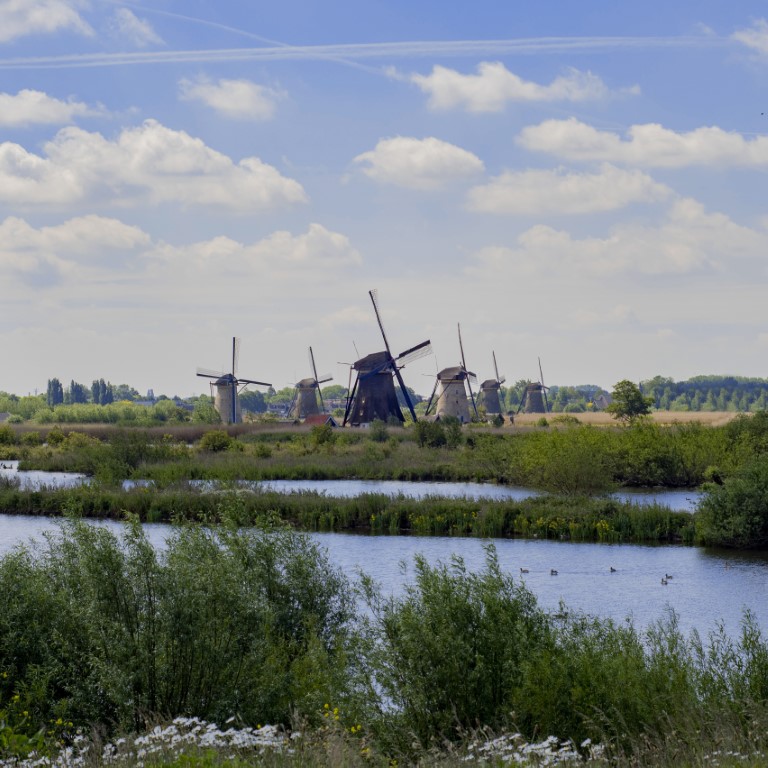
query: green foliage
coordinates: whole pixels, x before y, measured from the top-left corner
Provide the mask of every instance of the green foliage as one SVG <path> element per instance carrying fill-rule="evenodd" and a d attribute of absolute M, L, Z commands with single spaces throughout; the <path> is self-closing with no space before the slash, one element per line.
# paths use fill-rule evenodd
<path fill-rule="evenodd" d="M 217 452 L 229 450 L 232 446 L 234 441 L 225 430 L 210 430 L 203 435 L 199 442 L 200 449 L 204 451 Z"/>
<path fill-rule="evenodd" d="M 16 435 L 14 431 L 10 426 L 6 425 L 2 425 L 0 428 L 0 445 L 14 445 L 16 442 Z"/>
<path fill-rule="evenodd" d="M 29 698 L 28 709 L 32 723 L 42 724 L 62 716 L 80 723 L 98 723 L 132 730 L 155 712 L 170 715 L 191 713 L 223 721 L 235 712 L 249 722 L 289 723 L 294 714 L 315 717 L 324 702 L 345 696 L 345 658 L 351 603 L 346 581 L 308 539 L 283 528 L 237 529 L 177 528 L 162 555 L 152 548 L 138 525 L 128 525 L 121 541 L 104 529 L 74 521 L 66 523 L 38 557 L 22 550 L 0 560 L 0 667 Z"/>
<path fill-rule="evenodd" d="M 310 434 L 312 442 L 317 445 L 329 445 L 334 443 L 336 439 L 336 434 L 333 427 L 329 424 L 324 424 L 312 426 Z"/>
<path fill-rule="evenodd" d="M 374 419 L 371 423 L 368 432 L 369 438 L 375 442 L 382 443 L 388 441 L 389 435 L 386 422 L 380 419 Z"/>
<path fill-rule="evenodd" d="M 720 484 L 706 484 L 705 496 L 699 506 L 697 517 L 697 534 L 702 543 L 720 546 L 761 549 L 768 547 L 768 457 L 761 456 L 752 460 Z"/>
<path fill-rule="evenodd" d="M 441 422 L 435 421 L 428 421 L 422 419 L 413 426 L 416 440 L 420 447 L 424 447 L 437 448 L 446 444 L 446 437 L 444 428 Z"/>
<path fill-rule="evenodd" d="M 562 494 L 592 494 L 605 492 L 613 486 L 613 465 L 610 457 L 603 449 L 603 439 L 598 430 L 587 427 L 532 434 L 523 457 L 525 478 L 536 487 Z"/>
<path fill-rule="evenodd" d="M 524 662 L 542 640 L 546 632 L 546 623 L 531 594 L 501 571 L 494 548 L 486 549 L 486 566 L 480 574 L 469 573 L 461 557 L 453 557 L 449 565 L 430 566 L 420 555 L 415 560 L 415 583 L 408 585 L 402 598 L 382 599 L 368 582 L 365 586 L 366 603 L 374 619 L 367 625 L 372 641 L 369 647 L 369 662 L 375 673 L 375 690 L 380 711 L 393 704 L 395 709 L 394 723 L 403 735 L 413 732 L 425 746 L 434 740 L 453 739 L 458 730 L 474 728 L 480 723 L 493 729 L 505 724 L 514 705 L 513 693 L 520 683 Z"/>
<path fill-rule="evenodd" d="M 630 380 L 622 380 L 615 385 L 612 394 L 612 402 L 606 407 L 606 411 L 612 414 L 615 419 L 628 423 L 633 423 L 640 418 L 649 414 L 654 401 L 652 396 L 644 396 L 638 386 Z"/>

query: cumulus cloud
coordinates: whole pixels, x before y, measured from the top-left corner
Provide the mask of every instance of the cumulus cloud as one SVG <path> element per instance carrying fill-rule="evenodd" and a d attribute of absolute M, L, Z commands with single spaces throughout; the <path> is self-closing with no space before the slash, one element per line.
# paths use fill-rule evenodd
<path fill-rule="evenodd" d="M 151 45 L 163 44 L 163 40 L 155 31 L 150 23 L 145 19 L 140 18 L 127 8 L 119 8 L 114 13 L 111 24 L 113 34 L 120 39 L 125 40 L 136 47 L 141 48 Z"/>
<path fill-rule="evenodd" d="M 651 177 L 637 170 L 624 170 L 606 163 L 597 174 L 567 172 L 562 170 L 533 170 L 503 173 L 486 184 L 475 187 L 468 192 L 467 203 L 469 210 L 489 213 L 519 215 L 558 214 L 582 214 L 615 210 L 637 202 L 646 203 L 667 199 L 671 192 L 668 187 L 654 181 Z"/>
<path fill-rule="evenodd" d="M 768 22 L 764 19 L 759 19 L 754 21 L 751 27 L 746 29 L 738 30 L 732 35 L 733 39 L 761 55 L 768 55 Z"/>
<path fill-rule="evenodd" d="M 179 82 L 180 99 L 187 101 L 199 101 L 211 108 L 224 117 L 240 120 L 265 121 L 274 117 L 277 101 L 284 95 L 276 90 L 243 79 L 235 80 L 221 79 L 214 83 L 205 78 L 199 78 L 194 81 L 184 79 Z"/>
<path fill-rule="evenodd" d="M 525 80 L 510 71 L 501 62 L 481 62 L 477 68 L 477 74 L 465 74 L 436 64 L 429 75 L 412 74 L 409 79 L 429 96 L 428 104 L 431 109 L 442 110 L 462 108 L 471 112 L 497 112 L 502 110 L 508 102 L 580 101 L 601 99 L 607 96 L 608 90 L 602 80 L 591 73 L 571 69 L 547 85 L 543 85 Z"/>
<path fill-rule="evenodd" d="M 681 199 L 672 205 L 666 219 L 658 227 L 632 223 L 619 225 L 606 237 L 575 238 L 568 232 L 541 225 L 534 226 L 520 235 L 514 247 L 494 246 L 483 249 L 474 254 L 475 264 L 471 271 L 492 269 L 501 271 L 508 270 L 510 275 L 539 272 L 590 276 L 626 273 L 645 275 L 680 275 L 703 271 L 718 272 L 723 271 L 731 260 L 761 260 L 768 247 L 768 233 L 738 225 L 722 213 L 707 213 L 699 203 L 690 199 Z"/>
<path fill-rule="evenodd" d="M 381 139 L 373 150 L 363 153 L 354 158 L 355 162 L 361 164 L 364 173 L 377 182 L 415 189 L 435 189 L 456 181 L 464 180 L 482 172 L 484 165 L 476 155 L 457 146 L 433 137 L 422 139 L 403 137 Z"/>
<path fill-rule="evenodd" d="M 84 35 L 92 35 L 93 31 L 76 10 L 84 4 L 75 0 L 4 0 L 0 5 L 0 42 L 7 42 L 20 37 L 36 34 L 50 34 L 64 29 L 68 29 Z"/>
<path fill-rule="evenodd" d="M 182 265 L 185 270 L 213 274 L 263 274 L 266 269 L 271 276 L 296 277 L 296 268 L 307 270 L 357 266 L 363 262 L 361 256 L 345 235 L 331 231 L 319 224 L 311 223 L 306 234 L 294 235 L 286 231 L 278 231 L 253 244 L 245 244 L 224 236 L 186 246 L 162 244 L 146 254 L 147 258 L 157 266 L 170 265 L 175 269 Z"/>
<path fill-rule="evenodd" d="M 678 133 L 654 123 L 631 126 L 624 137 L 612 132 L 599 130 L 574 118 L 564 120 L 547 120 L 538 125 L 525 127 L 518 137 L 517 142 L 527 150 L 543 152 L 573 161 L 594 161 L 622 163 L 655 167 L 677 168 L 696 165 L 717 166 L 768 166 L 768 137 L 759 136 L 747 141 L 739 133 L 727 132 L 717 127 L 701 127 L 689 132 Z"/>
<path fill-rule="evenodd" d="M 72 100 L 63 101 L 49 96 L 43 92 L 25 89 L 16 94 L 0 93 L 0 126 L 10 127 L 34 124 L 59 124 L 70 123 L 77 117 L 84 117 L 104 114 L 104 109 L 100 107 L 91 107 L 83 103 Z"/>
<path fill-rule="evenodd" d="M 149 119 L 140 126 L 123 130 L 114 141 L 75 127 L 63 128 L 44 148 L 45 156 L 39 156 L 29 152 L 19 145 L 7 142 L 0 144 L 0 200 L 15 204 L 75 204 L 88 198 L 105 202 L 132 204 L 141 202 L 215 206 L 243 212 L 265 210 L 278 205 L 305 202 L 305 192 L 297 181 L 284 177 L 273 167 L 254 157 L 243 158 L 238 163 L 183 131 L 173 130 Z"/>
<path fill-rule="evenodd" d="M 149 236 L 137 227 L 124 224 L 117 219 L 89 215 L 70 219 L 59 225 L 35 228 L 22 218 L 8 217 L 0 225 L 0 274 L 33 283 L 51 283 L 68 274 L 73 273 L 77 265 L 89 265 L 109 268 L 115 257 L 147 247 L 150 242 Z"/>

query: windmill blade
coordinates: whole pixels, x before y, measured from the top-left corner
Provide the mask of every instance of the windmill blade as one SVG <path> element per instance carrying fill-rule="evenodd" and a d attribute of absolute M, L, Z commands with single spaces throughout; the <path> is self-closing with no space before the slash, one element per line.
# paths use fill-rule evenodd
<path fill-rule="evenodd" d="M 354 386 L 348 395 L 344 418 L 343 421 L 342 426 L 346 426 L 354 401 L 355 395 L 360 378 L 358 374 Z M 351 379 L 351 373 L 352 369 L 350 366 L 350 381 Z"/>
<path fill-rule="evenodd" d="M 238 384 L 253 384 L 262 386 L 271 387 L 273 384 L 254 380 L 246 379 L 237 379 L 236 382 Z"/>
<path fill-rule="evenodd" d="M 311 367 L 315 381 L 317 382 L 318 378 L 316 366 L 312 348 L 310 345 L 309 350 L 309 355 L 310 359 Z"/>
<path fill-rule="evenodd" d="M 198 368 L 196 372 L 196 376 L 201 376 L 209 378 L 214 378 L 219 379 L 227 374 L 210 369 Z"/>
<path fill-rule="evenodd" d="M 329 374 L 325 374 L 319 378 L 316 378 L 317 385 L 333 380 L 333 378 L 332 374 L 328 373 Z"/>
<path fill-rule="evenodd" d="M 472 388 L 471 384 L 473 377 L 476 384 L 477 382 L 477 377 L 473 374 L 467 377 L 467 384 L 475 416 L 475 418 L 479 418 L 477 408 L 476 402 Z"/>
<path fill-rule="evenodd" d="M 540 357 L 538 357 L 538 362 L 540 373 L 540 382 L 543 388 L 544 386 L 545 388 L 545 383 L 544 381 L 543 374 Z"/>
<path fill-rule="evenodd" d="M 461 335 L 460 324 L 457 324 L 458 330 L 458 336 L 460 348 L 462 366 L 465 372 L 467 370 L 466 365 L 462 339 Z"/>
<path fill-rule="evenodd" d="M 431 340 L 427 340 L 399 354 L 396 359 L 399 365 L 402 367 L 418 359 L 420 359 L 432 353 Z"/>
<path fill-rule="evenodd" d="M 425 413 L 425 416 L 429 415 L 430 409 L 440 380 L 436 378 L 435 384 L 429 399 Z"/>
<path fill-rule="evenodd" d="M 293 413 L 299 394 L 299 390 L 296 386 L 288 411 L 289 416 Z"/>
<path fill-rule="evenodd" d="M 501 378 L 497 378 L 498 383 L 501 384 L 505 383 L 506 379 L 506 377 L 504 376 L 499 377 Z"/>
<path fill-rule="evenodd" d="M 233 378 L 236 378 L 236 372 L 239 360 L 240 339 L 236 337 L 233 337 L 232 352 L 232 374 Z"/>
<path fill-rule="evenodd" d="M 468 371 L 466 371 L 468 381 L 476 386 L 478 385 L 478 380 L 477 376 L 474 372 Z"/>
<path fill-rule="evenodd" d="M 391 359 L 391 352 L 381 319 L 377 301 L 377 291 L 369 290 L 369 295 L 373 304 L 376 317 L 384 342 L 386 350 Z"/>
<path fill-rule="evenodd" d="M 417 421 L 417 417 L 415 411 L 414 406 L 403 380 L 399 368 L 395 365 L 393 365 L 394 372 L 413 419 L 415 424 Z"/>
<path fill-rule="evenodd" d="M 496 379 L 498 382 L 500 378 L 499 376 L 497 362 L 495 354 L 495 351 L 492 351 L 493 360 Z"/>

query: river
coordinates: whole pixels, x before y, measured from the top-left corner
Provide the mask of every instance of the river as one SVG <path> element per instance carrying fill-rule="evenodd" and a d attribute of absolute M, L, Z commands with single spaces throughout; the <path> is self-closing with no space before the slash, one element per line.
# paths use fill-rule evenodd
<path fill-rule="evenodd" d="M 768 553 L 737 553 L 682 546 L 655 546 L 562 542 L 558 541 L 493 539 L 502 567 L 525 583 L 534 592 L 543 608 L 558 612 L 561 600 L 569 609 L 621 621 L 630 616 L 638 627 L 647 627 L 671 609 L 678 614 L 681 628 L 686 632 L 695 629 L 705 635 L 720 620 L 730 635 L 737 635 L 744 610 L 751 609 L 763 631 L 768 632 Z M 463 558 L 471 571 L 483 567 L 484 546 L 492 542 L 471 538 L 355 535 L 336 533 L 317 533 L 309 535 L 326 549 L 332 562 L 354 580 L 361 569 L 380 583 L 385 594 L 399 594 L 413 574 L 413 558 L 419 552 L 431 563 L 448 562 L 454 554 Z M 55 530 L 60 521 L 54 518 L 0 515 L 0 556 L 23 542 L 41 541 L 45 530 Z M 148 538 L 161 549 L 173 528 L 164 524 L 146 524 Z M 119 532 L 122 524 L 114 521 L 92 522 Z M 660 580 L 669 573 L 665 586 Z"/>

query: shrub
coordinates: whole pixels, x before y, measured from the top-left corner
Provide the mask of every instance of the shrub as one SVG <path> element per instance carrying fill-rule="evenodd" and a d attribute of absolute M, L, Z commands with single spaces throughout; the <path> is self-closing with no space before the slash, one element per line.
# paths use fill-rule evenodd
<path fill-rule="evenodd" d="M 413 732 L 425 746 L 433 739 L 454 739 L 462 729 L 469 730 L 481 723 L 492 729 L 504 725 L 513 705 L 512 693 L 520 683 L 525 658 L 541 640 L 546 628 L 543 615 L 537 608 L 533 595 L 502 572 L 493 547 L 487 547 L 485 569 L 479 574 L 469 573 L 461 557 L 453 557 L 449 564 L 428 565 L 423 557 L 417 556 L 415 582 L 408 586 L 403 597 L 383 601 L 369 582 L 364 582 L 366 600 L 373 619 L 367 628 L 374 642 L 369 649 L 375 677 L 373 688 L 378 692 L 381 710 L 393 704 L 398 715 L 392 721 L 395 732 Z"/>
<path fill-rule="evenodd" d="M 721 484 L 709 483 L 704 486 L 705 495 L 699 505 L 696 517 L 697 536 L 703 544 L 741 548 L 765 548 L 768 544 L 768 458 L 757 457 L 730 477 L 725 478 Z"/>
<path fill-rule="evenodd" d="M 231 448 L 234 441 L 224 430 L 212 430 L 205 433 L 201 438 L 199 442 L 199 446 L 201 450 L 212 452 L 218 452 L 225 451 Z"/>
<path fill-rule="evenodd" d="M 368 433 L 371 440 L 381 443 L 386 442 L 389 436 L 387 428 L 387 423 L 379 419 L 374 419 L 371 423 Z"/>
<path fill-rule="evenodd" d="M 310 539 L 283 528 L 236 529 L 234 522 L 225 528 L 177 527 L 161 554 L 148 542 L 140 525 L 131 523 L 120 540 L 108 530 L 70 519 L 37 555 L 22 549 L 0 559 L 0 669 L 32 698 L 27 709 L 36 727 L 58 717 L 128 730 L 143 726 L 146 716 L 187 714 L 224 721 L 235 713 L 247 722 L 289 723 L 294 715 L 313 718 L 326 702 L 343 700 L 346 690 L 346 648 L 352 604 L 347 582 Z M 223 510 L 233 521 L 237 510 Z"/>
<path fill-rule="evenodd" d="M 0 445 L 14 445 L 16 442 L 16 436 L 14 431 L 10 426 L 4 425 L 0 427 Z"/>

